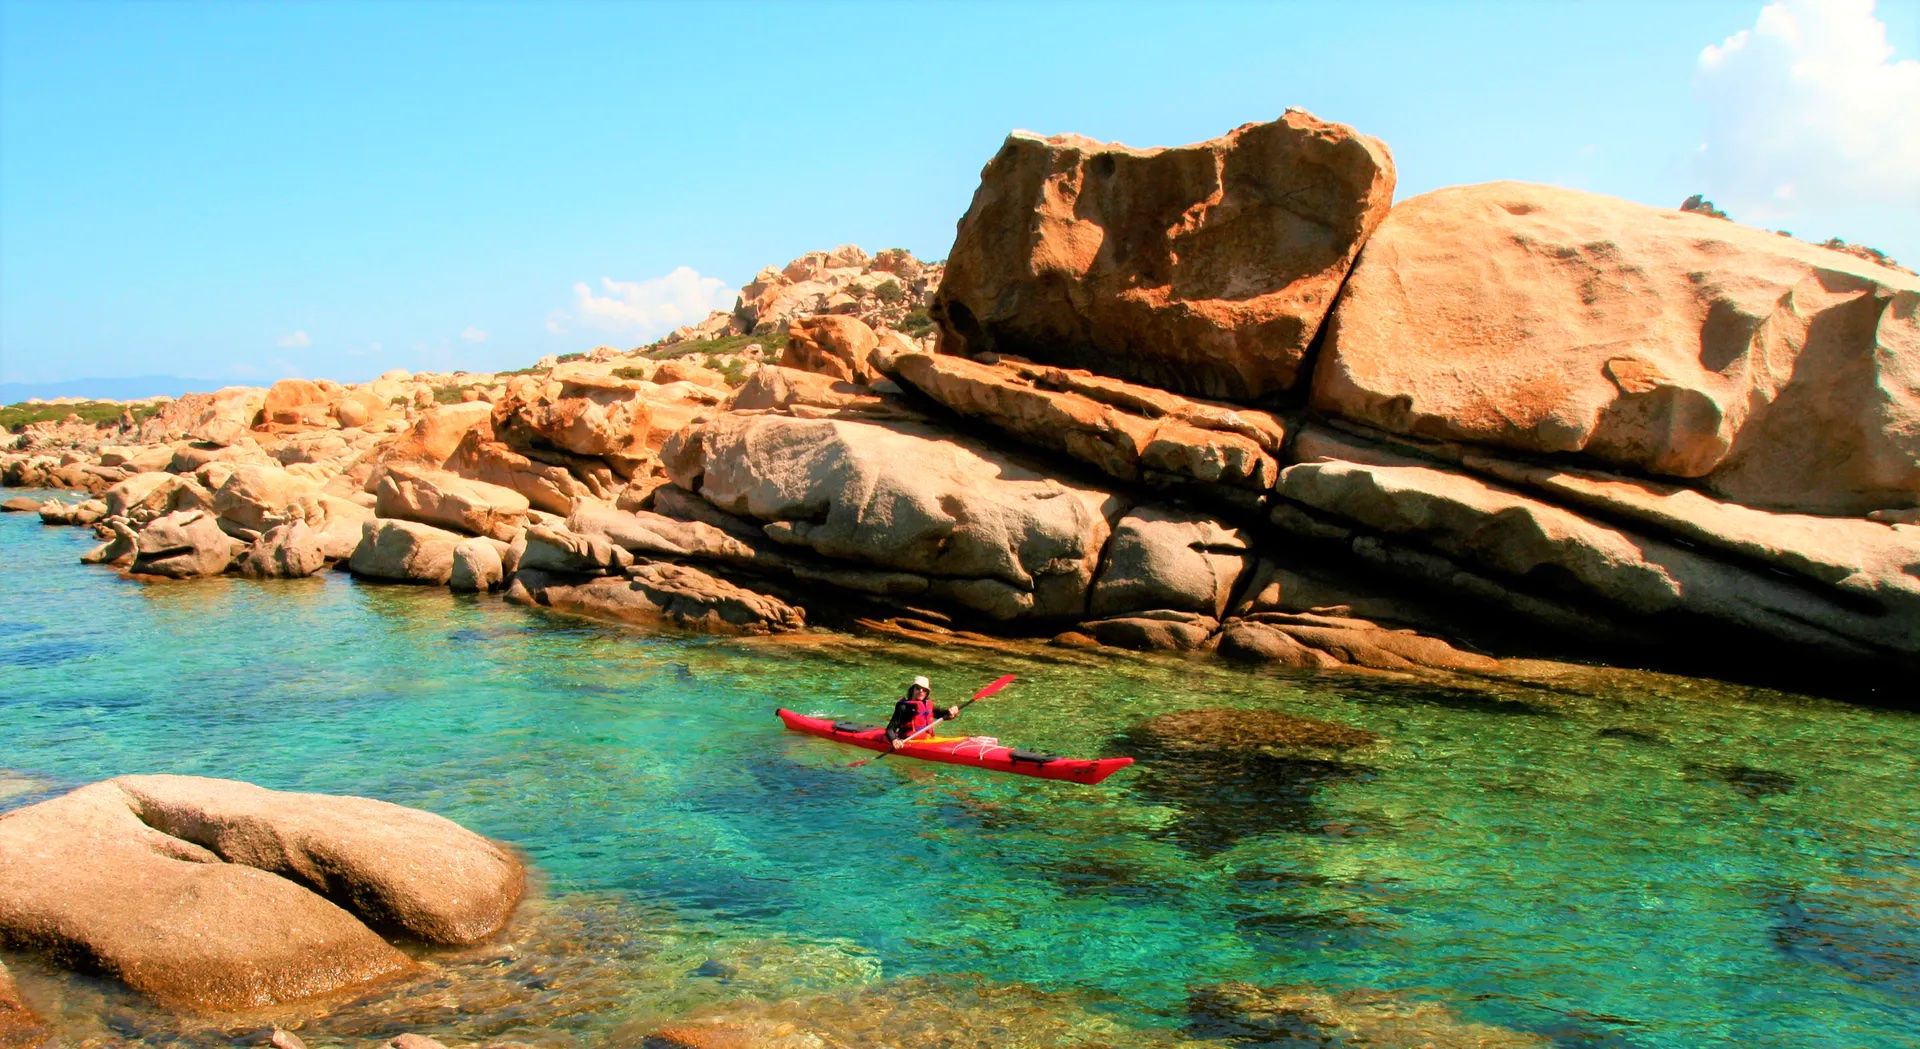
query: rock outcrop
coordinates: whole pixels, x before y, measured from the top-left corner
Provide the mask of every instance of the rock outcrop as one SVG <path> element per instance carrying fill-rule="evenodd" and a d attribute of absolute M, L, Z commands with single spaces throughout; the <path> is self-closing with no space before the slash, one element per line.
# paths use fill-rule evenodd
<path fill-rule="evenodd" d="M 873 329 L 855 317 L 827 315 L 806 318 L 796 322 L 789 328 L 789 341 L 781 360 L 782 366 L 827 376 L 836 380 L 860 384 L 868 384 L 877 376 L 870 358 L 879 341 Z"/>
<path fill-rule="evenodd" d="M 1012 134 L 983 172 L 981 184 L 962 222 L 931 312 L 942 325 L 942 350 L 968 355 L 989 352 L 1078 367 L 1205 397 L 1252 401 L 1289 390 L 1357 252 L 1388 212 L 1395 180 L 1387 147 L 1350 129 L 1293 109 L 1276 122 L 1243 126 L 1215 140 L 1171 149 L 1132 149 L 1071 135 Z"/>
<path fill-rule="evenodd" d="M 831 560 L 924 576 L 933 595 L 996 620 L 1069 617 L 1081 614 L 1119 501 L 1109 492 L 1048 478 L 994 451 L 917 424 L 726 415 L 679 432 L 662 453 L 673 482 L 724 511 L 761 522 L 765 535 L 779 543 L 805 548 Z"/>
<path fill-rule="evenodd" d="M 162 576 L 181 579 L 223 574 L 243 547 L 221 529 L 217 520 L 203 511 L 181 511 L 155 519 L 138 532 L 136 540 L 136 555 L 130 569 L 135 574 Z"/>
<path fill-rule="evenodd" d="M 396 463 L 387 467 L 376 488 L 376 514 L 381 517 L 409 520 L 467 533 L 507 541 L 525 526 L 530 504 L 526 497 L 506 487 L 465 478 L 447 471 Z"/>
<path fill-rule="evenodd" d="M 349 569 L 357 576 L 400 582 L 446 585 L 452 574 L 455 548 L 465 537 L 432 526 L 409 521 L 370 518 L 363 525 L 362 537 L 349 559 Z"/>
<path fill-rule="evenodd" d="M 1833 251 L 1725 221 L 1564 189 L 1513 182 L 1438 190 L 1399 204 L 1369 242 L 1332 318 L 1311 391 L 1317 410 L 1394 433 L 1483 445 L 1512 452 L 1576 456 L 1593 466 L 1696 483 L 1712 494 L 1758 508 L 1845 515 L 1920 504 L 1920 279 Z"/>
<path fill-rule="evenodd" d="M 254 541 L 242 555 L 235 567 L 240 574 L 252 578 L 304 578 L 320 571 L 328 561 L 324 535 L 303 521 L 294 521 L 276 526 Z"/>

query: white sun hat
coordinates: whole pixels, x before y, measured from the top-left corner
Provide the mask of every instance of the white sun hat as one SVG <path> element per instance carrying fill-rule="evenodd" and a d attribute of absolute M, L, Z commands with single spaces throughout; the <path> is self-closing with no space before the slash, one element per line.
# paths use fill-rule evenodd
<path fill-rule="evenodd" d="M 912 686 L 926 689 L 930 692 L 931 688 L 929 679 L 925 676 L 916 676 L 912 681 Z"/>

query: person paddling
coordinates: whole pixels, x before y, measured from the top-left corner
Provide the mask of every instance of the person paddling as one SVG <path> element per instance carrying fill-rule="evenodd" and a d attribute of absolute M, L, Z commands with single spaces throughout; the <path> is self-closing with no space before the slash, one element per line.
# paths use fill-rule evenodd
<path fill-rule="evenodd" d="M 915 676 L 905 696 L 896 702 L 894 710 L 886 728 L 886 736 L 894 750 L 899 750 L 905 745 L 907 738 L 928 728 L 938 721 L 958 718 L 960 710 L 959 706 L 949 706 L 943 710 L 933 706 L 929 679 L 924 676 Z"/>

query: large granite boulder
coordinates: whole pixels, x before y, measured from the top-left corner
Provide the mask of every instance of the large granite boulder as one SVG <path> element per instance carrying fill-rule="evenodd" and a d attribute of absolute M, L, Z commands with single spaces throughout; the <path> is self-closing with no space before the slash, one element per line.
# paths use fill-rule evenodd
<path fill-rule="evenodd" d="M 114 978 L 170 1007 L 200 1011 L 254 1008 L 324 995 L 411 971 L 414 963 L 346 910 L 289 879 L 243 864 L 225 862 L 205 847 L 156 829 L 140 817 L 142 803 L 112 780 L 0 816 L 0 944 Z"/>
<path fill-rule="evenodd" d="M 967 354 L 992 352 L 1069 365 L 1208 397 L 1252 400 L 1289 390 L 1355 255 L 1387 213 L 1394 185 L 1393 162 L 1383 143 L 1292 109 L 1276 122 L 1245 125 L 1217 139 L 1175 149 L 1133 149 L 1070 135 L 1044 137 L 1017 131 L 987 165 L 969 211 L 963 218 L 931 313 L 941 324 L 943 350 Z"/>
<path fill-rule="evenodd" d="M 383 453 L 383 459 L 419 462 L 434 466 L 445 465 L 469 434 L 478 430 L 483 439 L 491 439 L 493 405 L 483 400 L 437 406 L 419 413 L 408 428 L 389 444 Z"/>
<path fill-rule="evenodd" d="M 362 538 L 348 559 L 349 570 L 356 576 L 402 582 L 445 585 L 451 578 L 455 548 L 464 536 L 428 525 L 409 521 L 370 518 L 363 523 Z"/>
<path fill-rule="evenodd" d="M 509 488 L 462 477 L 448 471 L 395 462 L 387 467 L 376 488 L 376 512 L 379 517 L 410 520 L 506 541 L 525 526 L 530 504 L 528 498 Z"/>
<path fill-rule="evenodd" d="M 228 387 L 209 393 L 190 393 L 162 405 L 153 416 L 140 423 L 132 436 L 135 443 L 150 444 L 185 438 L 213 445 L 226 446 L 240 441 L 259 418 L 267 391 L 254 387 Z"/>
<path fill-rule="evenodd" d="M 1091 596 L 1090 612 L 1097 617 L 1160 609 L 1197 613 L 1217 619 L 1225 613 L 1238 583 L 1253 561 L 1248 535 L 1210 517 L 1161 506 L 1139 506 L 1117 521 Z"/>
<path fill-rule="evenodd" d="M 125 518 L 137 526 L 174 510 L 183 509 L 204 509 L 210 497 L 193 479 L 162 471 L 140 472 L 110 487 L 102 494 L 107 516 Z"/>
<path fill-rule="evenodd" d="M 928 577 L 932 595 L 996 619 L 1079 617 L 1085 610 L 1088 591 L 1120 501 L 1109 492 L 1048 477 L 992 450 L 918 424 L 725 415 L 677 432 L 663 450 L 663 462 L 675 483 L 725 511 L 761 522 L 767 537 L 855 567 L 883 569 Z"/>
<path fill-rule="evenodd" d="M 454 548 L 448 587 L 457 592 L 486 592 L 497 588 L 505 581 L 504 559 L 505 542 L 485 537 L 473 537 L 461 541 Z"/>
<path fill-rule="evenodd" d="M 153 520 L 138 532 L 136 538 L 136 555 L 130 569 L 132 573 L 177 578 L 191 578 L 218 575 L 227 570 L 243 546 L 220 529 L 218 520 L 203 511 L 179 511 Z"/>
<path fill-rule="evenodd" d="M 1920 505 L 1920 278 L 1833 251 L 1722 220 L 1566 189 L 1506 182 L 1438 190 L 1399 204 L 1370 240 L 1333 314 L 1311 388 L 1317 409 L 1399 434 L 1476 443 L 1525 453 L 1578 455 L 1594 465 L 1689 481 L 1728 499 L 1758 507 L 1840 515 Z"/>

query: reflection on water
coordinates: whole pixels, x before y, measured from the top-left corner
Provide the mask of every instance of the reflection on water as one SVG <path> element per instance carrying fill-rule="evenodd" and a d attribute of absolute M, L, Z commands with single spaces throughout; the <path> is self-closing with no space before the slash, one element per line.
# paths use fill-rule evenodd
<path fill-rule="evenodd" d="M 113 989 L 7 958 L 69 1045 L 256 1045 L 267 1022 L 297 1024 L 313 1045 L 363 1044 L 409 1029 L 460 1043 L 635 1044 L 661 1025 L 702 1022 L 831 1045 L 1362 1044 L 1467 1036 L 1569 1046 L 1901 1046 L 1919 1029 L 1920 718 L 1702 681 L 1535 663 L 1518 679 L 1252 672 L 1176 660 L 1020 656 L 867 643 L 806 644 L 653 636 L 427 589 L 357 586 L 336 575 L 291 586 L 243 581 L 149 587 L 73 563 L 91 537 L 0 516 L 0 769 L 0 810 L 115 773 L 158 771 L 239 777 L 275 787 L 365 794 L 430 809 L 525 849 L 545 885 L 502 943 L 434 956 L 428 978 L 324 1009 L 206 1025 L 160 1014 Z M 959 698 L 1008 671 L 1020 682 L 968 710 L 961 727 L 1058 754 L 1134 753 L 1141 762 L 1094 789 L 897 760 L 848 768 L 859 753 L 779 729 L 775 706 L 877 722 L 913 674 L 931 674 L 939 697 Z M 1144 726 L 1171 711 L 1259 711 L 1355 729 L 1352 746 L 1190 744 Z"/>

